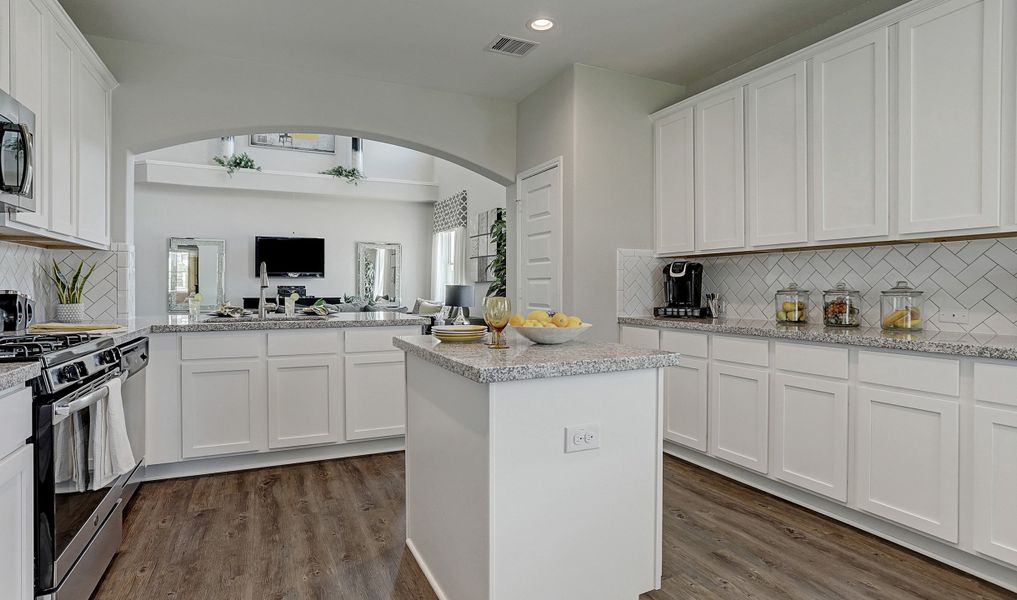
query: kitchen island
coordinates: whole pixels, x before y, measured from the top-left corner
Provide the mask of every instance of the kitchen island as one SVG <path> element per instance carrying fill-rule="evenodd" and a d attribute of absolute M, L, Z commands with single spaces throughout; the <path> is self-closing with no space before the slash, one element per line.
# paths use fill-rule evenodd
<path fill-rule="evenodd" d="M 616 600 L 637 598 L 643 592 L 659 588 L 661 574 L 662 462 L 662 368 L 678 365 L 678 354 L 603 343 L 574 342 L 558 346 L 538 346 L 511 335 L 509 350 L 491 350 L 480 344 L 443 344 L 428 336 L 397 337 L 395 345 L 406 352 L 407 416 L 406 459 L 407 513 L 407 544 L 435 591 L 442 600 L 491 600 L 573 598 Z"/>

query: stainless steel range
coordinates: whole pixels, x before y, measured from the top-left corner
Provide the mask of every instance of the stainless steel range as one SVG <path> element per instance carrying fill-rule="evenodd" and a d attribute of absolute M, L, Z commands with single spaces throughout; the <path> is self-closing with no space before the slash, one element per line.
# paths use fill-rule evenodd
<path fill-rule="evenodd" d="M 0 362 L 39 360 L 43 373 L 31 382 L 33 390 L 36 515 L 35 530 L 35 581 L 37 598 L 68 600 L 89 598 L 119 547 L 122 535 L 122 510 L 143 474 L 144 430 L 144 399 L 128 398 L 126 390 L 137 386 L 125 381 L 133 375 L 142 375 L 148 360 L 146 337 L 118 347 L 111 337 L 88 333 L 64 333 L 40 335 L 0 335 Z M 103 412 L 113 379 L 122 380 L 124 424 L 136 464 L 103 476 L 95 461 L 103 460 L 109 419 Z"/>

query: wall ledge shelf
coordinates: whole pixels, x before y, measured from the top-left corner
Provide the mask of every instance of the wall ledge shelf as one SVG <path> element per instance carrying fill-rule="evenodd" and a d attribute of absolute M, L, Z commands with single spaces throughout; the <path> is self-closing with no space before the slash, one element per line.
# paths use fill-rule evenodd
<path fill-rule="evenodd" d="M 421 203 L 436 202 L 439 198 L 437 182 L 425 182 L 390 179 L 363 179 L 355 185 L 328 175 L 287 171 L 261 170 L 238 170 L 231 176 L 226 173 L 224 168 L 217 166 L 155 160 L 135 161 L 135 183 L 261 192 L 287 193 L 338 198 L 370 199 Z"/>

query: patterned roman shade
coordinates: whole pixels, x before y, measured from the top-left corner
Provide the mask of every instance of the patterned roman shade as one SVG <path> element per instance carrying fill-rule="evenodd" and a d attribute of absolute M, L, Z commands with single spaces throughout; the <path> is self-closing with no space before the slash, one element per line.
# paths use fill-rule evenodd
<path fill-rule="evenodd" d="M 434 221 L 433 230 L 435 233 L 454 230 L 458 228 L 463 228 L 467 227 L 468 204 L 467 199 L 467 191 L 464 190 L 450 197 L 439 201 L 435 203 Z"/>

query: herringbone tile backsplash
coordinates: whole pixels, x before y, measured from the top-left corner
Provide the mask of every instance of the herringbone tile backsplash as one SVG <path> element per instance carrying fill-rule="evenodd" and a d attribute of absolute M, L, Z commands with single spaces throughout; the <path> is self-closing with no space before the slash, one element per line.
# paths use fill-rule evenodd
<path fill-rule="evenodd" d="M 879 293 L 903 279 L 925 293 L 925 327 L 933 330 L 1017 335 L 1017 237 L 940 243 L 909 244 L 795 252 L 777 252 L 725 257 L 701 257 L 704 267 L 703 293 L 720 293 L 724 306 L 724 317 L 747 319 L 773 319 L 773 294 L 791 282 L 812 290 L 810 320 L 821 323 L 822 291 L 834 287 L 840 280 L 861 292 L 863 325 L 879 327 Z M 646 315 L 663 303 L 663 266 L 667 261 L 656 258 L 648 250 L 617 250 L 619 315 Z M 969 322 L 963 325 L 941 322 L 939 312 L 959 309 L 969 312 Z"/>
<path fill-rule="evenodd" d="M 36 310 L 45 314 L 53 300 L 52 286 L 46 276 L 46 269 L 49 262 L 49 251 L 39 248 L 4 242 L 0 242 L 0 290 L 12 290 L 29 294 L 36 302 Z M 40 314 L 36 318 L 40 320 L 44 315 Z"/>

